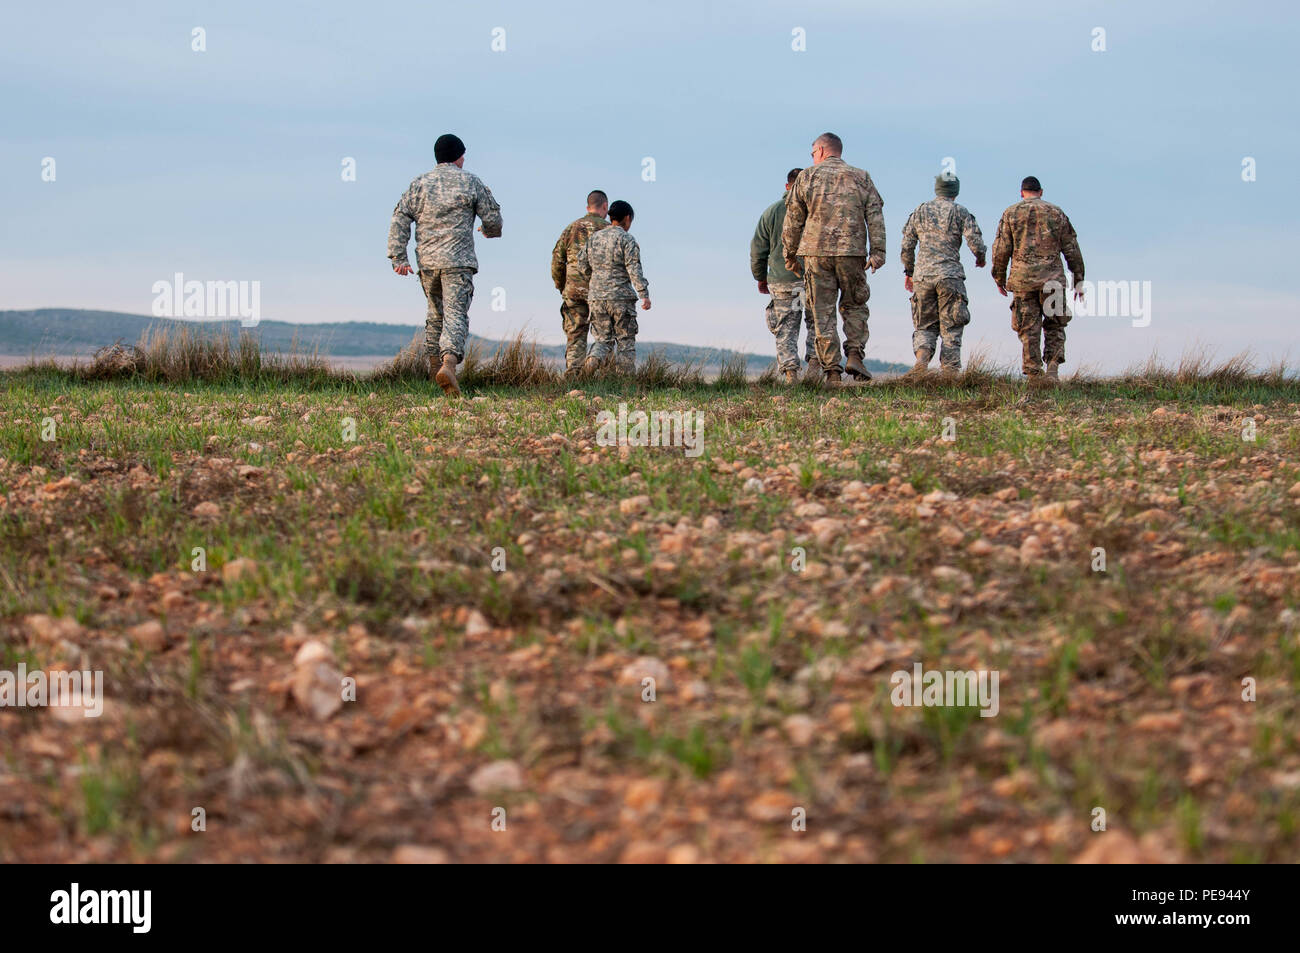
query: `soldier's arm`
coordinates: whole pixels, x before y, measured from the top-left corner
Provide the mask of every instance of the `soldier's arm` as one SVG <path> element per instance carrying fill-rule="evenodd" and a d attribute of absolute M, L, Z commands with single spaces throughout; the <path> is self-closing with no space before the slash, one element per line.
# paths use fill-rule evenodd
<path fill-rule="evenodd" d="M 752 239 L 750 249 L 751 273 L 756 281 L 764 283 L 767 279 L 767 263 L 771 248 L 771 238 L 770 234 L 771 224 L 768 220 L 766 213 L 759 220 Z"/>
<path fill-rule="evenodd" d="M 1070 269 L 1075 288 L 1084 280 L 1084 264 L 1074 228 L 1066 215 L 1062 212 L 1062 227 L 1060 241 L 1062 252 Z"/>
<path fill-rule="evenodd" d="M 501 237 L 503 224 L 499 205 L 489 189 L 480 183 L 480 188 L 475 204 L 475 213 L 481 221 L 481 231 L 485 238 L 492 238 Z"/>
<path fill-rule="evenodd" d="M 918 241 L 918 237 L 914 222 L 915 211 L 906 221 L 903 231 L 903 238 L 900 253 L 905 276 L 911 277 L 913 273 L 915 264 L 915 249 Z"/>
<path fill-rule="evenodd" d="M 807 217 L 807 206 L 803 190 L 805 186 L 804 172 L 800 174 L 789 194 L 782 233 L 784 263 L 788 269 L 796 273 L 800 271 L 797 260 L 797 253 Z"/>
<path fill-rule="evenodd" d="M 649 301 L 648 284 L 643 273 L 640 259 L 639 246 L 636 240 L 626 233 L 626 239 L 623 246 L 624 264 L 638 296 L 644 301 Z"/>
<path fill-rule="evenodd" d="M 590 239 L 580 247 L 576 261 L 576 266 L 580 273 L 588 277 L 592 275 L 592 268 L 588 252 L 590 245 Z"/>
<path fill-rule="evenodd" d="M 867 228 L 871 262 L 877 270 L 886 262 L 885 223 L 883 217 L 883 201 L 868 174 L 866 178 L 867 196 L 865 206 L 865 217 Z"/>
<path fill-rule="evenodd" d="M 1011 257 L 1014 250 L 1012 237 L 1006 212 L 999 223 L 993 247 L 992 275 L 999 287 L 1005 287 L 1007 279 L 1007 273 Z"/>
<path fill-rule="evenodd" d="M 973 214 L 968 211 L 963 230 L 964 237 L 970 250 L 975 257 L 977 267 L 985 267 L 987 250 L 981 232 Z"/>
<path fill-rule="evenodd" d="M 551 264 L 551 275 L 556 288 L 563 292 L 566 278 L 567 252 L 567 241 L 570 229 L 566 228 L 557 241 L 553 249 Z"/>
<path fill-rule="evenodd" d="M 417 210 L 414 183 L 400 199 L 393 212 L 388 239 L 388 255 L 394 268 L 408 265 L 407 248 L 411 234 L 412 225 L 416 218 Z"/>

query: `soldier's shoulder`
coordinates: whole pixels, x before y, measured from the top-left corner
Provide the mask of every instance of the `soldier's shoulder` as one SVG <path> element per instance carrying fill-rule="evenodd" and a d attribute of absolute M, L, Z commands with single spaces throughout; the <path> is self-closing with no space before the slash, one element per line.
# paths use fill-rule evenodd
<path fill-rule="evenodd" d="M 858 182 L 864 187 L 875 188 L 874 181 L 868 171 L 862 168 L 846 165 L 847 172 Z"/>
<path fill-rule="evenodd" d="M 1063 222 L 1069 223 L 1069 218 L 1065 211 L 1061 207 L 1051 203 L 1042 203 L 1050 209 L 1053 215 Z"/>

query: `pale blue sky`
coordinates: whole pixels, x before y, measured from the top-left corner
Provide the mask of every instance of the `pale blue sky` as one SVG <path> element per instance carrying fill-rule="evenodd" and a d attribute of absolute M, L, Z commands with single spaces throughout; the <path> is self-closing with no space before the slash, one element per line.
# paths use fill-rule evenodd
<path fill-rule="evenodd" d="M 1300 303 L 1294 284 L 1299 14 L 1289 3 L 1133 2 L 855 3 L 851 2 L 425 3 L 389 6 L 328 2 L 41 3 L 7 7 L 0 30 L 0 308 L 67 306 L 149 313 L 153 283 L 181 270 L 188 278 L 260 280 L 263 319 L 423 322 L 424 303 L 416 280 L 394 277 L 384 254 L 390 211 L 409 181 L 433 164 L 433 139 L 452 130 L 468 143 L 466 168 L 481 176 L 503 205 L 504 238 L 478 242 L 480 265 L 471 330 L 495 338 L 525 327 L 551 342 L 562 340 L 548 257 L 555 238 L 595 186 L 632 203 L 655 308 L 641 319 L 641 338 L 773 350 L 746 256 L 757 215 L 780 194 L 786 170 L 807 163 L 811 139 L 828 128 L 844 137 L 846 161 L 869 169 L 885 200 L 889 263 L 872 280 L 870 358 L 909 360 L 910 320 L 898 251 L 906 214 L 930 195 L 943 157 L 955 157 L 963 194 L 991 244 L 1001 210 L 1016 199 L 1020 177 L 1034 173 L 1076 224 L 1091 279 L 1152 281 L 1152 324 L 1141 329 L 1120 318 L 1075 318 L 1070 339 L 1071 362 L 1115 371 L 1155 351 L 1170 359 L 1199 344 L 1224 356 L 1248 348 L 1263 362 L 1300 352 L 1292 346 Z M 1019 354 L 1005 302 L 967 258 L 973 320 L 966 341 L 1008 364 Z M 357 159 L 357 182 L 340 181 L 342 157 Z M 1242 182 L 1242 157 L 1257 159 L 1258 181 Z M 56 158 L 57 181 L 41 182 L 42 157 Z M 191 28 L 206 29 L 207 52 L 191 51 Z M 1106 28 L 1107 52 L 1092 52 L 1092 30 Z M 806 30 L 807 52 L 791 50 L 793 28 Z M 506 289 L 506 311 L 491 310 L 492 288 Z M 655 158 L 657 181 L 641 180 L 644 156 Z M 491 50 L 493 27 L 505 28 L 506 51 Z"/>

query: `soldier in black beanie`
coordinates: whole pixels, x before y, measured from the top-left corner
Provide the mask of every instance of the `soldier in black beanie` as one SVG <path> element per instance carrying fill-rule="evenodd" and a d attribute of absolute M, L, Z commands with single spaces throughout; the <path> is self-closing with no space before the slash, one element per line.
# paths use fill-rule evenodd
<path fill-rule="evenodd" d="M 388 252 L 395 273 L 406 276 L 413 271 L 406 258 L 412 223 L 416 226 L 417 267 L 428 304 L 426 323 L 426 347 L 431 375 L 448 396 L 460 396 L 456 376 L 456 365 L 463 360 L 468 328 L 468 311 L 473 295 L 473 277 L 478 267 L 473 238 L 475 217 L 481 220 L 481 233 L 488 239 L 502 235 L 501 209 L 488 188 L 474 174 L 463 171 L 465 145 L 460 138 L 450 133 L 438 137 L 434 146 L 437 168 L 414 180 L 394 210 L 389 236 Z"/>

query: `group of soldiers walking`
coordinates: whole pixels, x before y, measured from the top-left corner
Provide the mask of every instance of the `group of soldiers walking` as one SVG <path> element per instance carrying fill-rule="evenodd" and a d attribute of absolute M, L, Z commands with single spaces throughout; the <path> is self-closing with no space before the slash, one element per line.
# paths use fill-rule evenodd
<path fill-rule="evenodd" d="M 813 142 L 811 167 L 788 172 L 785 195 L 762 213 L 751 243 L 751 270 L 761 293 L 770 295 L 766 325 L 775 336 L 779 368 L 791 383 L 799 378 L 798 334 L 802 323 L 808 326 L 805 360 L 830 382 L 840 382 L 844 373 L 864 381 L 872 377 L 864 364 L 869 320 L 867 271 L 877 272 L 886 261 L 883 202 L 869 174 L 844 162 L 840 137 L 826 132 Z M 435 142 L 436 168 L 413 181 L 394 209 L 387 245 L 395 273 L 413 274 L 406 252 L 413 224 L 416 228 L 418 274 L 427 299 L 425 346 L 431 375 L 448 395 L 460 395 L 455 368 L 463 360 L 476 263 L 473 234 L 475 219 L 484 238 L 502 235 L 500 206 L 482 181 L 464 169 L 465 144 L 449 133 Z M 587 196 L 586 214 L 566 227 L 552 249 L 551 276 L 562 297 L 561 312 L 566 339 L 566 376 L 576 375 L 611 362 L 623 373 L 635 368 L 636 302 L 645 311 L 652 307 L 636 241 L 630 233 L 635 211 L 597 189 Z M 1021 339 L 1024 374 L 1054 378 L 1065 357 L 1064 255 L 1079 299 L 1084 266 L 1074 230 L 1063 210 L 1042 200 L 1042 186 L 1032 175 L 1021 183 L 1021 201 L 1004 211 L 993 246 L 992 274 L 1001 294 L 1012 293 L 1012 326 Z M 925 371 L 941 341 L 940 366 L 946 373 L 960 370 L 962 331 L 970 319 L 960 249 L 964 239 L 980 269 L 986 265 L 986 248 L 974 215 L 954 201 L 961 185 L 954 175 L 935 177 L 936 197 L 915 209 L 904 226 L 902 253 L 906 288 L 912 295 L 914 374 Z M 843 325 L 843 361 L 836 317 L 837 306 Z"/>
<path fill-rule="evenodd" d="M 845 373 L 864 381 L 872 377 L 863 362 L 868 335 L 870 289 L 866 272 L 876 272 L 886 261 L 883 202 L 869 174 L 844 162 L 840 137 L 827 132 L 813 142 L 811 167 L 788 172 L 785 195 L 761 214 L 750 247 L 751 270 L 761 293 L 770 295 L 766 323 L 775 336 L 779 368 L 792 383 L 800 376 L 798 337 L 801 324 L 808 325 L 807 362 L 834 383 Z M 1084 266 L 1074 229 L 1064 211 L 1042 200 L 1042 185 L 1031 175 L 1021 183 L 1021 201 L 1004 211 L 993 246 L 993 277 L 1001 294 L 1012 293 L 1012 326 L 1022 342 L 1022 370 L 1027 376 L 1056 378 L 1065 358 L 1065 327 L 1071 316 L 1064 302 L 1063 255 L 1072 273 L 1076 298 L 1081 297 Z M 964 239 L 980 269 L 986 265 L 986 248 L 974 215 L 954 201 L 961 185 L 954 174 L 936 176 L 935 198 L 915 208 L 904 226 L 902 252 L 906 290 L 912 293 L 914 374 L 926 370 L 941 341 L 940 366 L 946 373 L 960 371 L 962 332 L 970 320 L 960 249 Z M 844 330 L 843 364 L 836 318 L 837 303 Z"/>

